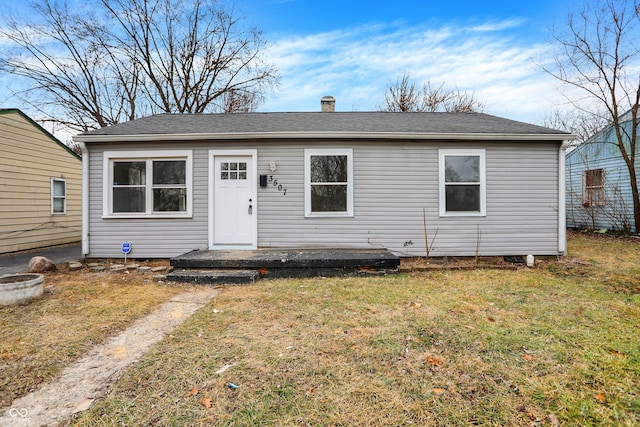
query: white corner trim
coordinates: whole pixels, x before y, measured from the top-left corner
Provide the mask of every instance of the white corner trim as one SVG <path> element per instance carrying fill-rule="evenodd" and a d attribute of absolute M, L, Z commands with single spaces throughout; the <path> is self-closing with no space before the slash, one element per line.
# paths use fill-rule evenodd
<path fill-rule="evenodd" d="M 89 253 L 89 249 L 90 243 L 89 238 L 90 234 L 89 229 L 89 154 L 85 144 L 81 141 L 80 144 L 82 156 L 82 179 L 81 193 L 82 219 L 82 255 L 84 259 Z"/>
<path fill-rule="evenodd" d="M 558 165 L 558 225 L 558 253 L 561 255 L 567 255 L 566 234 L 566 150 L 570 144 L 569 141 L 564 141 L 559 148 Z"/>

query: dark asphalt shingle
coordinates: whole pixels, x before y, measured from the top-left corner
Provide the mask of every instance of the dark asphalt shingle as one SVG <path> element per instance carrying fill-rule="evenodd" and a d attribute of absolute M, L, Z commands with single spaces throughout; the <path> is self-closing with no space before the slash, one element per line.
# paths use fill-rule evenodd
<path fill-rule="evenodd" d="M 432 134 L 484 134 L 549 135 L 570 135 L 567 133 L 539 126 L 480 113 L 401 113 L 379 112 L 292 112 L 288 113 L 202 114 L 161 114 L 147 117 L 85 133 L 81 136 L 110 136 L 204 134 L 236 134 L 293 132 L 304 133 L 342 132 L 347 133 L 409 133 Z"/>

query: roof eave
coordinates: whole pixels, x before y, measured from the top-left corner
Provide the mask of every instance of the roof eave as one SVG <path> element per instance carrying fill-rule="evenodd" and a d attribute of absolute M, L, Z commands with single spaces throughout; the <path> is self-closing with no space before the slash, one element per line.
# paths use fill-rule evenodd
<path fill-rule="evenodd" d="M 531 134 L 509 133 L 421 133 L 399 132 L 251 132 L 247 133 L 191 133 L 169 134 L 137 134 L 115 135 L 78 135 L 73 137 L 74 142 L 146 142 L 169 141 L 222 140 L 286 139 L 370 139 L 387 140 L 391 139 L 414 140 L 454 140 L 511 141 L 515 140 L 528 141 L 544 141 L 573 140 L 577 136 L 570 134 Z"/>

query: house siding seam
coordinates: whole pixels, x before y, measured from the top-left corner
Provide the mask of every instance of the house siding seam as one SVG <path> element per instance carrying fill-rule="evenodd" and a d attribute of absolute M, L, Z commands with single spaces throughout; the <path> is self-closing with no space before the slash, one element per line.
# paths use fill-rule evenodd
<path fill-rule="evenodd" d="M 426 214 L 427 228 L 433 256 L 474 256 L 477 248 L 480 255 L 556 255 L 558 251 L 558 170 L 558 149 L 561 142 L 517 142 L 517 148 L 506 142 L 489 143 L 430 141 L 391 141 L 387 144 L 363 141 L 305 141 L 263 142 L 262 141 L 230 142 L 133 143 L 87 144 L 90 155 L 89 224 L 90 244 L 89 257 L 118 257 L 122 241 L 132 242 L 132 257 L 171 257 L 191 250 L 208 248 L 208 150 L 257 148 L 258 174 L 273 176 L 283 190 L 269 183 L 266 188 L 257 187 L 258 247 L 331 247 L 386 248 L 401 256 L 425 256 L 423 208 Z M 193 150 L 193 216 L 189 219 L 102 219 L 102 154 L 104 150 L 176 150 Z M 354 217 L 305 218 L 304 211 L 304 148 L 324 149 L 353 148 Z M 438 149 L 461 149 L 486 148 L 486 217 L 440 217 L 438 202 Z M 270 172 L 270 162 L 276 162 L 276 172 Z"/>

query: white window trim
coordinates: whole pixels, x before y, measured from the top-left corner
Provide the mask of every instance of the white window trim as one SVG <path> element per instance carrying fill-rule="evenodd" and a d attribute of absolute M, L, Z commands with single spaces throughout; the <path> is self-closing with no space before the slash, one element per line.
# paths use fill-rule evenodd
<path fill-rule="evenodd" d="M 67 209 L 67 188 L 66 179 L 62 178 L 51 178 L 50 182 L 51 192 L 51 215 L 65 215 L 67 212 L 66 207 Z M 62 197 L 54 195 L 54 182 L 64 182 L 64 187 L 65 195 Z M 54 212 L 54 200 L 63 198 L 63 212 Z"/>
<path fill-rule="evenodd" d="M 305 217 L 311 218 L 322 217 L 354 217 L 353 202 L 353 149 L 305 149 L 305 172 L 304 181 L 305 203 Z M 347 207 L 346 212 L 311 212 L 311 187 L 310 158 L 315 155 L 319 156 L 340 155 L 347 155 L 347 161 L 348 172 L 347 180 Z"/>
<path fill-rule="evenodd" d="M 439 149 L 439 213 L 440 217 L 486 217 L 486 149 Z M 445 156 L 479 156 L 480 166 L 480 212 L 466 212 L 465 211 L 451 212 L 446 211 L 445 168 Z"/>
<path fill-rule="evenodd" d="M 192 173 L 193 155 L 191 150 L 161 150 L 159 151 L 104 151 L 103 156 L 103 218 L 192 218 L 193 196 L 193 188 Z M 169 160 L 171 159 L 179 160 L 183 159 L 186 160 L 186 173 L 185 182 L 187 194 L 187 203 L 185 212 L 170 212 L 154 213 L 151 198 L 151 185 L 147 185 L 147 191 L 146 212 L 142 213 L 138 212 L 134 213 L 112 213 L 112 193 L 113 172 L 112 161 L 128 161 Z"/>

